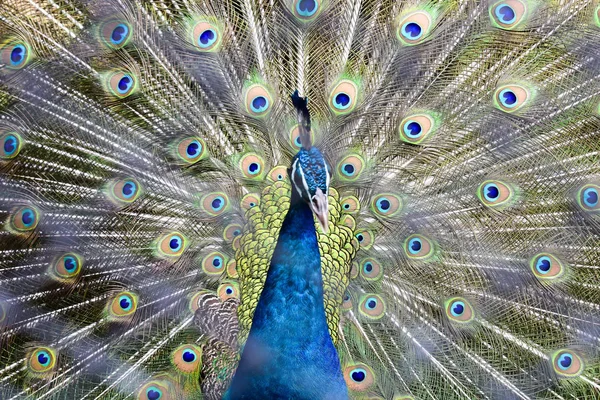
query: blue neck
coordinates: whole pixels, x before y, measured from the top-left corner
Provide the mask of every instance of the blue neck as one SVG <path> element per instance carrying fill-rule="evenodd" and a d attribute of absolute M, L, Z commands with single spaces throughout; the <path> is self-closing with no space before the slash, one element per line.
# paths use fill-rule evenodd
<path fill-rule="evenodd" d="M 323 302 L 323 288 L 318 244 L 312 212 L 307 204 L 293 192 L 291 205 L 282 225 L 263 291 L 255 311 L 250 334 L 243 351 L 239 365 L 229 390 L 225 398 L 230 399 L 276 398 L 313 399 L 347 399 L 347 389 L 343 378 L 337 353 L 329 334 Z"/>

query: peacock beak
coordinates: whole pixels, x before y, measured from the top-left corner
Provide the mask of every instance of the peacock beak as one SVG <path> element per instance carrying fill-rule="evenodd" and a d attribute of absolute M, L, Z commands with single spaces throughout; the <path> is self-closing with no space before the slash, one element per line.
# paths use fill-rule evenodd
<path fill-rule="evenodd" d="M 317 218 L 321 227 L 323 232 L 327 234 L 328 228 L 328 199 L 326 194 L 318 187 L 315 194 L 312 198 L 310 204 L 311 209 Z"/>

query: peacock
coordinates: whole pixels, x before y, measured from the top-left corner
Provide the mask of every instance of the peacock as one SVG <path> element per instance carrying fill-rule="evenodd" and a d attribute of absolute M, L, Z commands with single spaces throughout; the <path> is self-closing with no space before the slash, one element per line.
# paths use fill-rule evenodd
<path fill-rule="evenodd" d="M 228 399 L 354 399 L 433 400 L 600 399 L 600 1 L 591 0 L 1 0 L 0 9 L 0 399 Z"/>

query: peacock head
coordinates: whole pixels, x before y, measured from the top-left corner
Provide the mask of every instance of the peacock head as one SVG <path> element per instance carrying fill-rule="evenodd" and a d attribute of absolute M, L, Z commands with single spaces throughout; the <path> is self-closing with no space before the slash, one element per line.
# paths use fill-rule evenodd
<path fill-rule="evenodd" d="M 318 220 L 323 232 L 327 233 L 328 215 L 328 191 L 330 179 L 330 169 L 320 151 L 315 146 L 308 149 L 302 147 L 293 159 L 291 169 L 289 172 L 294 189 L 303 201 L 307 202 Z"/>

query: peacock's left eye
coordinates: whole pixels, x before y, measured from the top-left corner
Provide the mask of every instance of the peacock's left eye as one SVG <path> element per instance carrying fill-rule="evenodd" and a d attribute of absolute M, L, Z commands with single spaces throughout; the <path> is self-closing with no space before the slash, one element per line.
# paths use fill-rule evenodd
<path fill-rule="evenodd" d="M 294 0 L 293 5 L 293 13 L 299 20 L 303 22 L 307 22 L 313 20 L 317 16 L 320 11 L 321 5 L 319 0 Z"/>
<path fill-rule="evenodd" d="M 522 108 L 529 102 L 530 94 L 526 88 L 519 85 L 514 84 L 502 86 L 496 89 L 494 96 L 496 107 L 505 112 L 510 113 L 514 112 Z"/>
<path fill-rule="evenodd" d="M 588 184 L 581 187 L 578 191 L 577 200 L 580 207 L 585 210 L 595 212 L 600 210 L 600 199 L 599 197 L 600 187 L 596 185 L 592 184 Z"/>
<path fill-rule="evenodd" d="M 342 80 L 335 86 L 330 95 L 329 103 L 331 110 L 338 114 L 348 114 L 355 108 L 357 101 L 358 89 L 355 83 L 349 80 Z"/>
<path fill-rule="evenodd" d="M 13 41 L 3 46 L 0 50 L 0 57 L 1 63 L 5 65 L 8 69 L 12 69 L 14 70 L 23 68 L 28 62 L 30 58 L 31 52 L 28 45 L 24 42 L 20 41 Z"/>
<path fill-rule="evenodd" d="M 257 117 L 261 117 L 266 115 L 270 111 L 272 104 L 272 97 L 264 86 L 260 84 L 254 84 L 247 88 L 244 96 L 247 110 L 250 115 Z"/>
<path fill-rule="evenodd" d="M 136 79 L 133 73 L 121 71 L 117 71 L 109 75 L 107 82 L 107 86 L 110 93 L 119 98 L 124 98 L 132 94 L 136 88 L 137 84 Z"/>
<path fill-rule="evenodd" d="M 33 373 L 44 373 L 48 372 L 54 368 L 56 364 L 56 353 L 53 349 L 46 347 L 38 347 L 31 351 L 31 354 L 28 359 L 27 364 L 28 369 Z"/>
<path fill-rule="evenodd" d="M 467 323 L 472 321 L 474 317 L 473 310 L 471 306 L 467 300 L 462 298 L 453 298 L 445 301 L 445 306 L 446 314 L 450 320 L 455 322 L 462 323 Z"/>
<path fill-rule="evenodd" d="M 16 210 L 12 215 L 10 220 L 10 224 L 11 228 L 19 232 L 25 232 L 30 231 L 36 228 L 39 222 L 39 213 L 37 209 L 33 207 L 23 207 Z"/>
<path fill-rule="evenodd" d="M 405 45 L 414 45 L 423 41 L 428 35 L 432 25 L 432 19 L 429 13 L 422 11 L 416 11 L 400 19 L 398 23 L 397 36 L 400 41 Z"/>
<path fill-rule="evenodd" d="M 109 316 L 113 319 L 117 320 L 132 316 L 135 312 L 137 308 L 137 295 L 131 292 L 124 291 L 116 294 L 109 302 L 108 310 Z"/>
<path fill-rule="evenodd" d="M 0 149 L 0 159 L 11 159 L 15 157 L 19 154 L 22 144 L 22 140 L 20 136 L 15 132 L 11 132 L 0 135 L 0 145 L 2 146 Z"/>
<path fill-rule="evenodd" d="M 553 368 L 558 375 L 562 377 L 566 377 L 570 378 L 579 376 L 583 372 L 584 368 L 584 363 L 580 356 L 573 351 L 565 349 L 556 352 L 552 357 Z"/>
<path fill-rule="evenodd" d="M 131 27 L 127 22 L 123 21 L 108 21 L 101 26 L 100 30 L 100 34 L 102 38 L 102 42 L 109 48 L 116 49 L 124 47 L 129 41 L 131 37 Z"/>
<path fill-rule="evenodd" d="M 158 241 L 158 251 L 161 256 L 169 258 L 176 258 L 182 255 L 187 245 L 186 238 L 180 233 L 176 232 L 172 232 L 162 237 Z"/>
<path fill-rule="evenodd" d="M 501 29 L 511 30 L 524 20 L 526 16 L 527 10 L 526 4 L 519 0 L 504 0 L 491 6 L 489 12 L 492 24 Z"/>
<path fill-rule="evenodd" d="M 180 371 L 184 373 L 191 373 L 195 372 L 198 368 L 200 364 L 202 353 L 201 348 L 195 345 L 184 344 L 180 346 L 173 352 L 172 357 L 172 361 L 176 368 Z"/>
<path fill-rule="evenodd" d="M 363 364 L 354 364 L 349 366 L 344 369 L 344 377 L 347 385 L 350 390 L 362 392 L 367 390 L 374 384 L 375 380 L 373 372 L 367 365 Z"/>
<path fill-rule="evenodd" d="M 433 244 L 429 239 L 422 235 L 415 234 L 408 237 L 405 241 L 404 246 L 405 252 L 408 257 L 412 259 L 416 259 L 425 260 L 429 258 L 433 255 L 435 248 Z"/>

